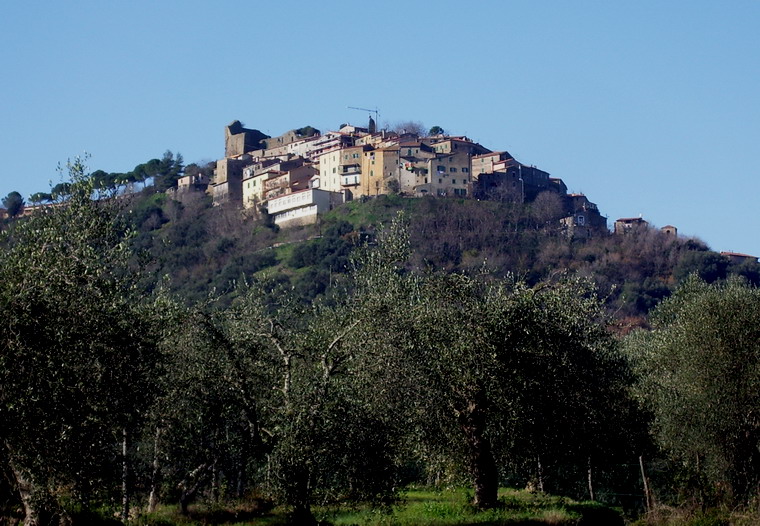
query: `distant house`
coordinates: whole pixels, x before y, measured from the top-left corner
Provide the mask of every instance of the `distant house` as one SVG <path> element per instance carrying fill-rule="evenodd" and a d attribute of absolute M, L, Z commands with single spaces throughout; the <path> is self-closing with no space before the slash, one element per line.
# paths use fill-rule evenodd
<path fill-rule="evenodd" d="M 732 252 L 725 252 L 720 252 L 721 255 L 729 259 L 732 263 L 739 264 L 746 262 L 758 263 L 758 257 L 740 253 Z"/>
<path fill-rule="evenodd" d="M 471 156 L 489 153 L 489 149 L 463 136 L 458 137 L 446 136 L 438 136 L 434 137 L 428 137 L 422 140 L 431 145 L 436 153 L 446 154 L 459 153 L 465 153 Z"/>
<path fill-rule="evenodd" d="M 373 196 L 390 193 L 390 187 L 399 184 L 400 170 L 400 150 L 399 146 L 395 145 L 382 148 L 371 148 L 363 152 L 362 167 L 362 189 L 358 192 L 354 192 L 354 195 Z"/>
<path fill-rule="evenodd" d="M 467 152 L 449 153 L 431 153 L 428 157 L 422 145 L 417 153 L 411 156 L 403 157 L 409 150 L 416 151 L 413 147 L 399 145 L 402 155 L 400 162 L 399 179 L 401 192 L 408 195 L 420 197 L 428 195 L 443 197 L 466 197 L 471 195 L 470 156 Z"/>
<path fill-rule="evenodd" d="M 242 207 L 243 202 L 242 189 L 243 167 L 251 161 L 250 156 L 246 154 L 235 158 L 227 158 L 217 161 L 216 167 L 214 173 L 214 180 L 210 187 L 214 205 L 218 205 L 229 203 Z"/>
<path fill-rule="evenodd" d="M 494 160 L 492 165 L 493 173 L 484 172 L 479 174 L 475 185 L 474 196 L 480 199 L 490 199 L 497 195 L 503 197 L 509 195 L 521 202 L 532 202 L 540 192 L 551 190 L 555 190 L 556 186 L 550 183 L 549 173 L 532 166 L 524 165 L 513 158 L 501 160 Z"/>
<path fill-rule="evenodd" d="M 185 175 L 177 180 L 177 186 L 169 188 L 165 191 L 171 198 L 182 202 L 186 202 L 203 195 L 207 192 L 210 185 L 210 181 L 208 177 L 200 173 Z"/>
<path fill-rule="evenodd" d="M 570 214 L 560 220 L 561 223 L 567 236 L 573 238 L 587 238 L 604 233 L 608 233 L 607 228 L 607 221 L 605 217 L 601 216 L 595 203 L 590 202 L 584 194 L 575 193 L 566 195 L 564 199 L 566 212 Z"/>
<path fill-rule="evenodd" d="M 481 173 L 494 173 L 494 164 L 500 161 L 505 161 L 513 159 L 513 158 L 509 152 L 502 151 L 473 155 L 471 163 L 472 167 L 472 180 L 476 182 Z"/>
<path fill-rule="evenodd" d="M 616 235 L 620 235 L 628 233 L 636 229 L 648 227 L 648 222 L 639 216 L 635 218 L 621 218 L 616 220 L 614 224 L 614 232 Z"/>
<path fill-rule="evenodd" d="M 666 225 L 660 229 L 662 233 L 663 233 L 669 236 L 676 237 L 677 237 L 677 228 L 674 226 L 670 225 Z"/>
<path fill-rule="evenodd" d="M 187 175 L 178 179 L 177 184 L 177 191 L 181 192 L 194 191 L 198 191 L 205 192 L 210 183 L 209 178 L 202 174 L 198 173 L 198 174 Z"/>

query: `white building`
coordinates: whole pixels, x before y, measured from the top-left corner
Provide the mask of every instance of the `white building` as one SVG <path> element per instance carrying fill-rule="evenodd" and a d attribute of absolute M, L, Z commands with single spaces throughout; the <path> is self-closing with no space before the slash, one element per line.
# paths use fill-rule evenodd
<path fill-rule="evenodd" d="M 275 224 L 282 226 L 286 224 L 289 226 L 311 224 L 316 222 L 318 215 L 328 211 L 339 204 L 343 203 L 343 194 L 339 192 L 332 192 L 315 188 L 310 188 L 271 199 L 267 203 L 268 212 L 273 218 Z"/>

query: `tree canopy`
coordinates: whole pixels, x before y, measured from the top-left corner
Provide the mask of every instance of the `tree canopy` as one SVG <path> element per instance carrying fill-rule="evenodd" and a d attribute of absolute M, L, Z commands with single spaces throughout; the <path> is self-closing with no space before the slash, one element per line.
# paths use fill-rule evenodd
<path fill-rule="evenodd" d="M 16 191 L 11 191 L 2 201 L 3 205 L 6 209 L 9 217 L 15 217 L 19 215 L 22 211 L 25 203 L 23 198 L 20 193 Z"/>
<path fill-rule="evenodd" d="M 677 460 L 691 480 L 692 489 L 697 490 L 703 499 L 726 498 L 739 504 L 757 494 L 760 481 L 760 324 L 760 291 L 735 278 L 725 282 L 709 284 L 693 276 L 655 310 L 652 317 L 653 330 L 633 333 L 628 340 L 627 347 L 639 376 L 638 392 L 642 401 L 654 416 L 653 430 L 659 444 L 671 457 Z"/>
<path fill-rule="evenodd" d="M 113 487 L 112 458 L 117 455 L 116 444 L 134 428 L 150 399 L 159 356 L 155 346 L 154 316 L 136 294 L 128 232 L 118 218 L 117 203 L 91 200 L 93 185 L 79 159 L 69 165 L 71 180 L 67 203 L 31 217 L 3 233 L 0 257 L 0 304 L 4 313 L 0 332 L 0 419 L 5 423 L 0 431 L 4 452 L 26 512 L 26 525 L 45 524 L 52 516 L 68 514 L 60 489 L 72 488 L 74 500 L 86 506 L 91 499 L 103 499 L 103 491 Z"/>

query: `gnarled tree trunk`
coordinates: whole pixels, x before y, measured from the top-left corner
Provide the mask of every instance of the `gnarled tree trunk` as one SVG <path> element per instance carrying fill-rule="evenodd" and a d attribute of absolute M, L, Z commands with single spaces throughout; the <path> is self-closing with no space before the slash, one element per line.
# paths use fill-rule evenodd
<path fill-rule="evenodd" d="M 458 412 L 458 421 L 467 441 L 470 455 L 470 467 L 475 495 L 473 504 L 478 508 L 491 508 L 496 506 L 498 499 L 498 474 L 490 442 L 485 435 L 486 428 L 485 399 L 484 393 L 480 392 L 470 399 L 463 410 Z"/>
<path fill-rule="evenodd" d="M 9 456 L 8 464 L 14 476 L 17 490 L 24 510 L 24 526 L 38 526 L 40 523 L 41 512 L 35 505 L 33 497 L 33 485 L 30 477 L 19 468 Z"/>
<path fill-rule="evenodd" d="M 183 516 L 189 515 L 189 505 L 195 497 L 200 489 L 206 482 L 211 474 L 212 464 L 204 463 L 188 474 L 186 478 L 179 483 L 178 487 L 181 491 L 180 498 L 180 511 Z"/>

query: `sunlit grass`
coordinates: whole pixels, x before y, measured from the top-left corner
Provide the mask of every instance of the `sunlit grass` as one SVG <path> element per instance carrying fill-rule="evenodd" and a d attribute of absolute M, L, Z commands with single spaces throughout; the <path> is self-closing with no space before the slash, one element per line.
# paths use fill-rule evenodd
<path fill-rule="evenodd" d="M 313 512 L 320 524 L 331 524 L 337 526 L 450 526 L 458 525 L 565 526 L 581 524 L 589 526 L 608 526 L 623 525 L 617 512 L 595 503 L 579 503 L 570 499 L 523 491 L 503 489 L 499 493 L 499 508 L 488 510 L 477 510 L 472 505 L 472 492 L 465 489 L 452 489 L 440 491 L 425 489 L 414 489 L 406 492 L 400 502 L 393 506 L 378 508 L 367 505 L 324 507 L 314 507 Z M 287 524 L 287 509 L 277 508 L 260 514 L 249 507 L 243 506 L 214 510 L 198 505 L 191 509 L 190 519 L 177 515 L 176 507 L 164 507 L 154 514 L 140 518 L 134 523 L 143 526 L 200 526 L 204 524 L 222 524 L 244 526 L 258 525 L 278 526 Z"/>
<path fill-rule="evenodd" d="M 440 491 L 422 490 L 410 490 L 399 504 L 388 509 L 379 509 L 367 508 L 350 511 L 340 509 L 331 511 L 318 509 L 316 513 L 318 519 L 340 526 L 358 525 L 363 526 L 402 526 L 407 525 L 438 526 L 480 524 L 491 525 L 569 525 L 576 524 L 591 506 L 607 511 L 608 520 L 611 516 L 614 522 L 597 522 L 589 521 L 588 524 L 613 525 L 616 517 L 615 512 L 594 504 L 583 505 L 567 499 L 514 490 L 502 490 L 499 495 L 500 507 L 489 510 L 477 510 L 471 505 L 472 495 L 468 490 L 462 489 Z"/>

